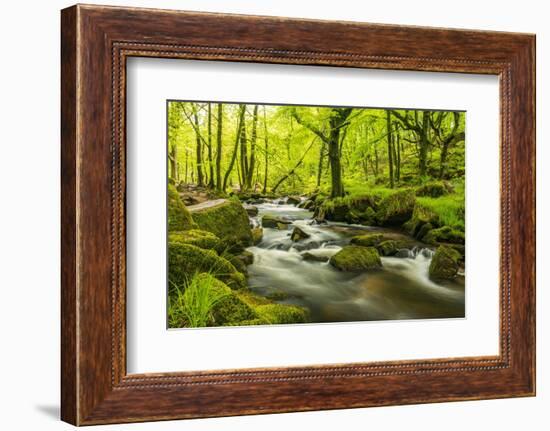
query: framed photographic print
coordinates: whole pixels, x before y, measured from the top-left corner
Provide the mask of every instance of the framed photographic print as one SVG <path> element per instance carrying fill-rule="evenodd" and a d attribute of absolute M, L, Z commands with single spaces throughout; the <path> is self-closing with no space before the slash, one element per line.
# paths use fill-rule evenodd
<path fill-rule="evenodd" d="M 78 5 L 62 12 L 62 420 L 80 425 L 526 396 L 535 395 L 535 53 L 534 35 Z"/>

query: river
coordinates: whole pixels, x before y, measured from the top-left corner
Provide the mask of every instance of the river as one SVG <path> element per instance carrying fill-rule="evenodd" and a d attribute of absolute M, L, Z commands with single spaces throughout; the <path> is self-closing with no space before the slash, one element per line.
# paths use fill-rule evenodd
<path fill-rule="evenodd" d="M 305 260 L 302 255 L 306 251 L 316 256 L 329 257 L 338 252 L 355 235 L 372 232 L 381 232 L 402 236 L 400 232 L 379 228 L 330 222 L 322 225 L 313 224 L 311 212 L 292 205 L 268 202 L 256 205 L 260 213 L 250 220 L 256 226 L 261 226 L 262 215 L 269 214 L 288 219 L 291 223 L 286 230 L 263 227 L 263 241 L 247 249 L 254 254 L 254 262 L 249 267 L 249 287 L 256 293 L 266 297 L 278 298 L 277 302 L 300 305 L 310 309 L 312 322 L 329 322 L 449 318 L 464 317 L 465 303 L 465 290 L 463 278 L 441 284 L 432 282 L 427 275 L 433 251 L 420 245 L 411 250 L 406 257 L 381 257 L 383 269 L 360 273 L 342 272 L 334 268 L 327 262 Z M 296 225 L 311 237 L 295 242 L 289 238 Z"/>

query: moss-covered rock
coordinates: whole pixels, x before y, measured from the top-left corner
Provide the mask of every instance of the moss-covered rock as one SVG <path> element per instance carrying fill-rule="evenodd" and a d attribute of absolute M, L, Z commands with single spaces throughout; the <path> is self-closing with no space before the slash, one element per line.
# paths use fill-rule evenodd
<path fill-rule="evenodd" d="M 366 247 L 371 247 L 377 245 L 385 239 L 384 235 L 380 234 L 363 234 L 365 235 L 360 235 L 352 237 L 350 241 L 351 244 Z"/>
<path fill-rule="evenodd" d="M 399 247 L 399 245 L 398 241 L 394 240 L 387 240 L 378 244 L 376 247 L 380 255 L 385 256 L 392 256 L 396 254 L 401 247 Z"/>
<path fill-rule="evenodd" d="M 408 233 L 415 238 L 420 239 L 431 229 L 438 226 L 438 215 L 417 201 L 415 204 L 411 218 L 403 226 Z M 429 225 L 428 227 L 424 227 L 425 225 Z"/>
<path fill-rule="evenodd" d="M 266 214 L 262 216 L 262 227 L 266 228 L 270 228 L 281 229 L 281 226 L 284 226 L 285 230 L 292 222 L 291 221 L 285 218 L 269 214 Z"/>
<path fill-rule="evenodd" d="M 286 203 L 290 205 L 296 205 L 300 203 L 301 201 L 300 197 L 298 196 L 289 196 L 287 199 Z"/>
<path fill-rule="evenodd" d="M 188 210 L 183 203 L 174 185 L 169 183 L 168 186 L 168 231 L 181 231 L 196 228 L 197 226 Z"/>
<path fill-rule="evenodd" d="M 411 218 L 415 204 L 416 199 L 413 191 L 407 189 L 405 190 L 401 190 L 386 197 L 379 203 L 377 214 L 377 221 L 382 226 L 394 226 L 402 224 Z"/>
<path fill-rule="evenodd" d="M 252 264 L 254 259 L 254 254 L 246 250 L 243 250 L 240 254 L 236 255 L 232 255 L 228 254 L 225 256 L 235 267 L 238 271 L 244 274 L 247 274 L 247 266 Z"/>
<path fill-rule="evenodd" d="M 235 325 L 248 320 L 256 319 L 257 315 L 252 307 L 240 298 L 239 294 L 233 291 L 228 287 L 224 285 L 229 292 L 226 291 L 226 295 L 215 305 L 212 311 L 213 322 L 212 326 L 216 326 Z"/>
<path fill-rule="evenodd" d="M 422 241 L 428 244 L 449 243 L 460 244 L 464 244 L 465 240 L 465 236 L 463 232 L 452 228 L 448 226 L 444 226 L 440 228 L 433 229 L 426 233 L 422 239 Z"/>
<path fill-rule="evenodd" d="M 255 311 L 259 318 L 271 324 L 305 323 L 309 321 L 309 313 L 307 309 L 298 306 L 283 304 L 269 304 L 256 307 Z"/>
<path fill-rule="evenodd" d="M 316 262 L 327 262 L 329 259 L 329 257 L 325 255 L 311 253 L 309 252 L 304 252 L 300 254 L 302 255 L 303 260 L 307 261 Z"/>
<path fill-rule="evenodd" d="M 458 272 L 460 259 L 461 257 L 460 253 L 452 248 L 447 246 L 439 246 L 435 253 L 430 264 L 429 273 L 430 278 L 435 280 L 450 279 L 454 278 Z"/>
<path fill-rule="evenodd" d="M 241 249 L 252 244 L 252 234 L 247 213 L 239 201 L 231 199 L 220 199 L 215 201 L 211 201 L 206 205 L 197 205 L 189 208 L 193 219 L 201 229 L 211 232 L 218 236 L 227 248 L 233 251 L 243 250 Z"/>
<path fill-rule="evenodd" d="M 234 265 L 223 257 L 217 255 L 215 251 L 202 249 L 194 245 L 184 243 L 174 242 L 168 244 L 168 275 L 170 282 L 178 286 L 184 286 L 195 273 L 210 273 L 227 284 L 232 288 L 244 288 L 246 284 L 244 275 L 237 271 Z"/>
<path fill-rule="evenodd" d="M 375 215 L 376 215 L 374 208 L 376 204 L 374 197 L 366 195 L 361 196 L 347 197 L 340 197 L 332 199 L 326 199 L 322 200 L 318 199 L 315 205 L 314 217 L 325 220 L 362 224 L 365 225 L 376 225 Z"/>
<path fill-rule="evenodd" d="M 295 227 L 293 231 L 292 230 L 291 239 L 294 243 L 295 242 L 305 239 L 309 238 L 311 236 L 305 232 L 300 228 L 299 227 Z"/>
<path fill-rule="evenodd" d="M 197 229 L 190 229 L 190 230 L 175 232 L 169 232 L 168 239 L 169 244 L 190 244 L 200 248 L 214 250 L 219 253 L 223 250 L 223 245 L 221 241 L 217 236 L 210 232 Z"/>
<path fill-rule="evenodd" d="M 262 240 L 263 236 L 263 229 L 258 227 L 256 228 L 252 228 L 251 232 L 252 236 L 252 241 L 254 245 L 255 245 L 259 244 Z"/>
<path fill-rule="evenodd" d="M 446 183 L 442 181 L 436 181 L 432 182 L 429 182 L 417 188 L 416 193 L 417 196 L 425 196 L 435 198 L 445 195 L 451 192 L 452 188 Z"/>
<path fill-rule="evenodd" d="M 357 272 L 357 271 L 377 269 L 382 266 L 381 260 L 378 251 L 373 247 L 365 247 L 350 245 L 345 247 L 330 258 L 329 263 L 336 268 L 342 271 Z"/>

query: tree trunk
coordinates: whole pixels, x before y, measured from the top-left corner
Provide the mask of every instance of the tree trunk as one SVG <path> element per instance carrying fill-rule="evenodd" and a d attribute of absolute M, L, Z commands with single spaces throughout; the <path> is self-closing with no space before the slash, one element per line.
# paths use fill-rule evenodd
<path fill-rule="evenodd" d="M 400 138 L 399 127 L 396 128 L 396 129 L 394 150 L 395 148 L 396 152 L 396 179 L 399 183 L 400 179 L 401 157 Z"/>
<path fill-rule="evenodd" d="M 244 121 L 244 117 L 246 106 L 244 105 L 240 105 L 239 114 L 238 124 L 236 134 L 234 147 L 230 161 L 229 165 L 224 176 L 223 187 L 223 191 L 225 191 L 227 187 L 227 183 L 235 162 L 238 150 L 241 133 L 241 129 L 243 126 Z"/>
<path fill-rule="evenodd" d="M 255 105 L 253 113 L 253 120 L 251 136 L 250 149 L 250 156 L 247 176 L 246 181 L 246 188 L 251 190 L 252 186 L 252 182 L 254 174 L 255 168 L 255 151 L 257 136 L 258 107 L 258 105 Z"/>
<path fill-rule="evenodd" d="M 422 132 L 420 137 L 419 164 L 419 174 L 421 177 L 426 175 L 427 169 L 427 157 L 429 145 L 428 137 L 429 127 L 429 111 L 423 111 L 422 122 Z"/>
<path fill-rule="evenodd" d="M 187 149 L 186 148 L 185 157 L 185 181 L 184 181 L 187 185 L 188 181 L 188 171 L 189 157 L 189 153 Z"/>
<path fill-rule="evenodd" d="M 199 124 L 197 112 L 194 106 L 193 115 L 193 119 L 195 127 L 196 143 L 196 159 L 197 179 L 197 183 L 200 187 L 204 185 L 202 168 L 202 149 L 201 138 L 199 132 Z"/>
<path fill-rule="evenodd" d="M 209 173 L 208 188 L 214 188 L 215 179 L 214 178 L 214 168 L 212 158 L 212 122 L 211 107 L 211 103 L 208 103 L 208 153 Z"/>
<path fill-rule="evenodd" d="M 316 186 L 318 189 L 320 186 L 322 177 L 325 148 L 325 143 L 326 142 L 322 141 L 319 153 L 319 157 L 318 168 Z"/>
<path fill-rule="evenodd" d="M 392 154 L 393 152 L 392 147 L 392 141 L 391 118 L 391 114 L 389 110 L 387 110 L 386 113 L 387 140 L 388 150 L 388 162 L 389 172 L 390 188 L 394 188 L 393 163 Z"/>
<path fill-rule="evenodd" d="M 263 191 L 264 195 L 267 191 L 268 173 L 268 138 L 267 131 L 266 112 L 265 105 L 264 107 L 264 153 L 265 159 L 264 176 Z"/>
<path fill-rule="evenodd" d="M 222 138 L 223 116 L 223 104 L 218 103 L 217 116 L 217 141 L 216 164 L 216 189 L 220 192 L 222 189 L 221 167 L 222 153 Z"/>
<path fill-rule="evenodd" d="M 240 146 L 240 174 L 241 172 L 240 179 L 240 187 L 241 191 L 246 190 L 246 179 L 248 175 L 248 165 L 247 144 L 246 125 L 244 121 L 241 127 Z"/>
<path fill-rule="evenodd" d="M 177 152 L 177 146 L 174 142 L 171 149 L 171 153 L 169 158 L 170 164 L 170 177 L 175 180 L 178 180 L 178 173 Z"/>
<path fill-rule="evenodd" d="M 331 170 L 331 198 L 340 197 L 344 195 L 344 192 L 341 173 L 342 175 L 339 143 L 340 145 L 340 126 L 336 118 L 332 117 L 330 121 L 331 128 L 329 136 L 328 147 L 328 152 Z"/>

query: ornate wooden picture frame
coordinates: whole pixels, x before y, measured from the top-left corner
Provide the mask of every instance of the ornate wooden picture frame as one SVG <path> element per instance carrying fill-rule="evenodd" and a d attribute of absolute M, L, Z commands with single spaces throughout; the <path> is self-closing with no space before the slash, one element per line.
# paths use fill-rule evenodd
<path fill-rule="evenodd" d="M 535 395 L 535 39 L 534 35 L 338 22 L 78 5 L 62 11 L 61 45 L 62 53 L 62 135 L 62 297 L 62 384 L 61 414 L 63 421 L 80 425 L 361 407 Z M 125 149 L 126 60 L 133 56 L 301 65 L 326 65 L 358 68 L 491 74 L 500 77 L 501 220 L 500 224 L 500 355 L 494 356 L 237 370 L 143 374 L 126 374 Z"/>

